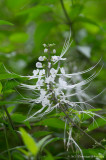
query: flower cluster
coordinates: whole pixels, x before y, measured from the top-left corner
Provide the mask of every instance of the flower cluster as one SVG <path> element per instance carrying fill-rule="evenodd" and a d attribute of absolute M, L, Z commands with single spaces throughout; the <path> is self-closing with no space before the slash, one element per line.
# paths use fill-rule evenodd
<path fill-rule="evenodd" d="M 68 83 L 69 80 L 76 76 L 78 77 L 79 76 L 82 74 L 92 70 L 96 65 L 84 71 L 76 73 L 68 74 L 66 73 L 64 68 L 62 66 L 61 68 L 60 62 L 66 60 L 66 58 L 63 58 L 63 57 L 65 53 L 68 49 L 70 45 L 70 43 L 68 43 L 63 49 L 59 57 L 53 54 L 56 53 L 56 49 L 52 48 L 54 47 L 54 44 L 48 44 L 50 45 L 44 44 L 43 43 L 44 49 L 44 55 L 39 57 L 35 67 L 38 69 L 33 70 L 33 75 L 31 76 L 26 76 L 30 79 L 28 80 L 35 79 L 36 79 L 36 84 L 32 85 L 22 84 L 20 85 L 28 89 L 39 92 L 39 97 L 33 99 L 31 98 L 28 99 L 29 102 L 33 104 L 38 104 L 38 103 L 42 104 L 42 108 L 37 112 L 31 115 L 28 119 L 33 118 L 35 115 L 40 116 L 48 113 L 57 108 L 59 108 L 60 104 L 62 105 L 66 105 L 67 103 L 67 107 L 72 109 L 72 110 L 77 108 L 82 110 L 80 103 L 86 105 L 88 104 L 81 101 L 81 102 L 70 101 L 71 97 L 78 95 L 81 95 L 81 93 L 84 93 L 82 94 L 84 97 L 85 96 L 84 89 L 82 89 L 82 87 L 90 82 L 98 75 L 95 73 L 85 80 L 83 80 L 77 83 L 75 82 L 74 84 Z M 82 96 L 77 96 L 80 97 Z"/>

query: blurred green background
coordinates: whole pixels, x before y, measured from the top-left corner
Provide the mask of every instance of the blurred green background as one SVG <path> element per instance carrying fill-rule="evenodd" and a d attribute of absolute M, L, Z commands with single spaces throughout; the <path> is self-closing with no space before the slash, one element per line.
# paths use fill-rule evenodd
<path fill-rule="evenodd" d="M 31 75 L 34 68 L 36 68 L 35 64 L 39 56 L 43 54 L 43 43 L 55 43 L 56 45 L 57 55 L 61 55 L 60 54 L 65 41 L 69 36 L 71 31 L 71 40 L 73 40 L 72 44 L 65 57 L 67 57 L 67 64 L 69 67 L 68 69 L 70 73 L 84 70 L 94 65 L 102 58 L 101 62 L 98 65 L 95 70 L 98 72 L 104 63 L 104 65 L 100 73 L 93 82 L 88 92 L 91 97 L 98 94 L 105 88 L 106 82 L 106 74 L 105 70 L 106 66 L 106 1 L 104 0 L 0 0 L 0 20 L 9 21 L 12 24 L 4 24 L 4 22 L 0 21 L 0 60 L 6 67 L 10 71 L 22 75 Z M 102 108 L 101 114 L 105 113 L 106 96 L 105 95 L 106 92 L 103 92 L 98 98 L 94 100 L 93 105 L 95 107 Z M 91 134 L 99 140 L 104 139 L 106 132 L 105 127 L 101 127 Z M 89 147 L 90 146 L 89 142 L 86 142 L 86 138 L 83 138 L 83 146 Z M 14 99 L 14 93 L 12 93 L 11 97 L 7 95 L 7 99 Z M 59 151 L 61 152 L 61 142 L 55 146 L 60 149 Z M 24 112 L 22 108 L 19 108 L 18 112 L 21 111 L 24 115 L 25 107 L 24 105 Z M 1 151 L 6 150 L 3 145 Z M 90 74 L 89 72 L 84 78 L 88 77 Z M 0 135 L 0 139 L 3 137 L 2 132 Z M 54 129 L 56 133 L 59 131 Z M 50 150 L 52 151 L 52 146 Z"/>

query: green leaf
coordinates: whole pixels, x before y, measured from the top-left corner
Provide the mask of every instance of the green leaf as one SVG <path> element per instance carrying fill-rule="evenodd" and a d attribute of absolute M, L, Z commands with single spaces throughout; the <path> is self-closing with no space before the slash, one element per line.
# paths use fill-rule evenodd
<path fill-rule="evenodd" d="M 11 115 L 12 120 L 15 122 L 19 123 L 23 122 L 26 118 L 27 117 L 21 114 L 17 114 L 15 113 Z"/>
<path fill-rule="evenodd" d="M 6 2 L 8 7 L 11 9 L 16 11 L 17 10 L 21 9 L 27 5 L 30 1 L 31 0 L 7 0 Z"/>
<path fill-rule="evenodd" d="M 43 159 L 46 160 L 54 160 L 53 156 L 47 151 L 46 150 L 47 156 Z"/>
<path fill-rule="evenodd" d="M 100 158 L 102 156 L 103 159 L 104 157 L 105 150 L 104 152 L 104 150 L 100 148 L 99 149 L 95 149 L 91 148 L 93 149 L 84 149 L 82 150 L 84 155 L 86 156 L 86 155 L 90 156 L 88 155 L 94 155 L 96 157 Z"/>
<path fill-rule="evenodd" d="M 24 155 L 28 156 L 29 154 L 27 151 L 21 148 L 16 149 L 18 150 L 24 154 Z"/>
<path fill-rule="evenodd" d="M 0 81 L 0 95 L 2 91 L 2 85 Z"/>
<path fill-rule="evenodd" d="M 38 143 L 38 147 L 41 148 L 43 146 L 41 145 L 45 145 L 44 144 L 50 137 L 50 135 L 47 136 L 41 139 Z"/>
<path fill-rule="evenodd" d="M 24 121 L 26 118 L 27 117 L 21 114 L 17 114 L 15 113 L 11 115 L 11 117 L 12 121 L 18 123 L 22 123 L 26 125 L 26 126 L 30 128 L 29 121 Z"/>
<path fill-rule="evenodd" d="M 28 39 L 28 34 L 24 33 L 15 33 L 10 36 L 10 41 L 16 43 L 25 43 Z"/>
<path fill-rule="evenodd" d="M 22 104 L 24 102 L 16 101 L 0 101 L 0 105 L 13 104 Z"/>
<path fill-rule="evenodd" d="M 11 106 L 7 108 L 8 112 L 11 113 L 15 107 L 16 106 Z"/>
<path fill-rule="evenodd" d="M 99 119 L 95 119 L 96 121 L 90 124 L 87 129 L 88 132 L 93 130 L 97 128 L 105 125 L 106 124 L 106 120 L 105 120 L 101 118 L 97 118 Z"/>
<path fill-rule="evenodd" d="M 38 152 L 38 147 L 36 143 L 32 137 L 22 128 L 20 128 L 20 130 L 22 137 L 23 141 L 27 148 L 32 154 L 32 155 L 36 156 Z"/>
<path fill-rule="evenodd" d="M 48 118 L 50 119 L 46 119 L 40 122 L 36 123 L 36 125 L 44 125 L 45 126 L 46 125 L 50 127 L 62 129 L 64 129 L 65 124 L 62 120 L 55 118 Z"/>
<path fill-rule="evenodd" d="M 43 131 L 40 131 L 36 132 L 32 135 L 35 136 L 37 138 L 44 136 L 45 136 L 52 133 L 53 132 Z"/>
<path fill-rule="evenodd" d="M 41 148 L 41 150 L 43 150 L 45 146 L 46 146 L 51 143 L 62 139 L 63 138 L 55 137 L 57 138 L 52 138 L 47 140 L 47 141 L 44 142 L 46 143 L 42 143 Z"/>
<path fill-rule="evenodd" d="M 4 20 L 0 20 L 0 25 L 8 25 L 12 26 L 15 25 L 10 22 Z"/>
<path fill-rule="evenodd" d="M 78 16 L 75 20 L 75 22 L 82 22 L 91 24 L 96 26 L 100 28 L 102 27 L 97 23 L 89 18 L 88 18 L 84 16 Z"/>
<path fill-rule="evenodd" d="M 17 15 L 23 15 L 28 14 L 28 18 L 27 22 L 28 22 L 40 16 L 40 15 L 48 12 L 52 10 L 51 9 L 49 6 L 37 5 L 36 6 L 23 11 L 18 13 Z"/>
<path fill-rule="evenodd" d="M 1 62 L 0 64 L 0 80 L 7 79 L 19 78 L 22 77 L 14 73 L 10 73 Z"/>

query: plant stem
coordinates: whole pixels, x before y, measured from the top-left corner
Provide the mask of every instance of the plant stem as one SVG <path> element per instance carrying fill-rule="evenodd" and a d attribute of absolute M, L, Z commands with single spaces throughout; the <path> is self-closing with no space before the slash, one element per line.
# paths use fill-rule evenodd
<path fill-rule="evenodd" d="M 69 17 L 64 5 L 63 0 L 60 0 L 61 5 L 65 15 L 70 26 L 72 25 L 72 23 Z"/>
<path fill-rule="evenodd" d="M 3 108 L 6 113 L 7 116 L 10 124 L 13 130 L 15 129 L 11 118 L 9 113 L 5 105 L 3 105 Z"/>
<path fill-rule="evenodd" d="M 60 104 L 59 106 L 63 112 L 66 116 L 67 119 L 77 128 L 83 133 L 89 137 L 91 139 L 98 145 L 102 147 L 104 149 L 106 148 L 100 143 L 96 141 L 93 137 L 88 134 L 83 130 L 75 123 L 74 122 L 66 112 L 65 110 L 64 112 L 64 109 L 62 105 Z"/>

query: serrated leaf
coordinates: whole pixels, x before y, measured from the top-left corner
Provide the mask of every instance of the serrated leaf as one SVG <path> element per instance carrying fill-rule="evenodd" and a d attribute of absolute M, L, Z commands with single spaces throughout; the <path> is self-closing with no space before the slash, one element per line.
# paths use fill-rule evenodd
<path fill-rule="evenodd" d="M 27 148 L 32 154 L 32 155 L 36 156 L 38 152 L 38 147 L 36 143 L 32 137 L 22 128 L 20 128 L 20 130 L 22 137 L 23 141 Z"/>

